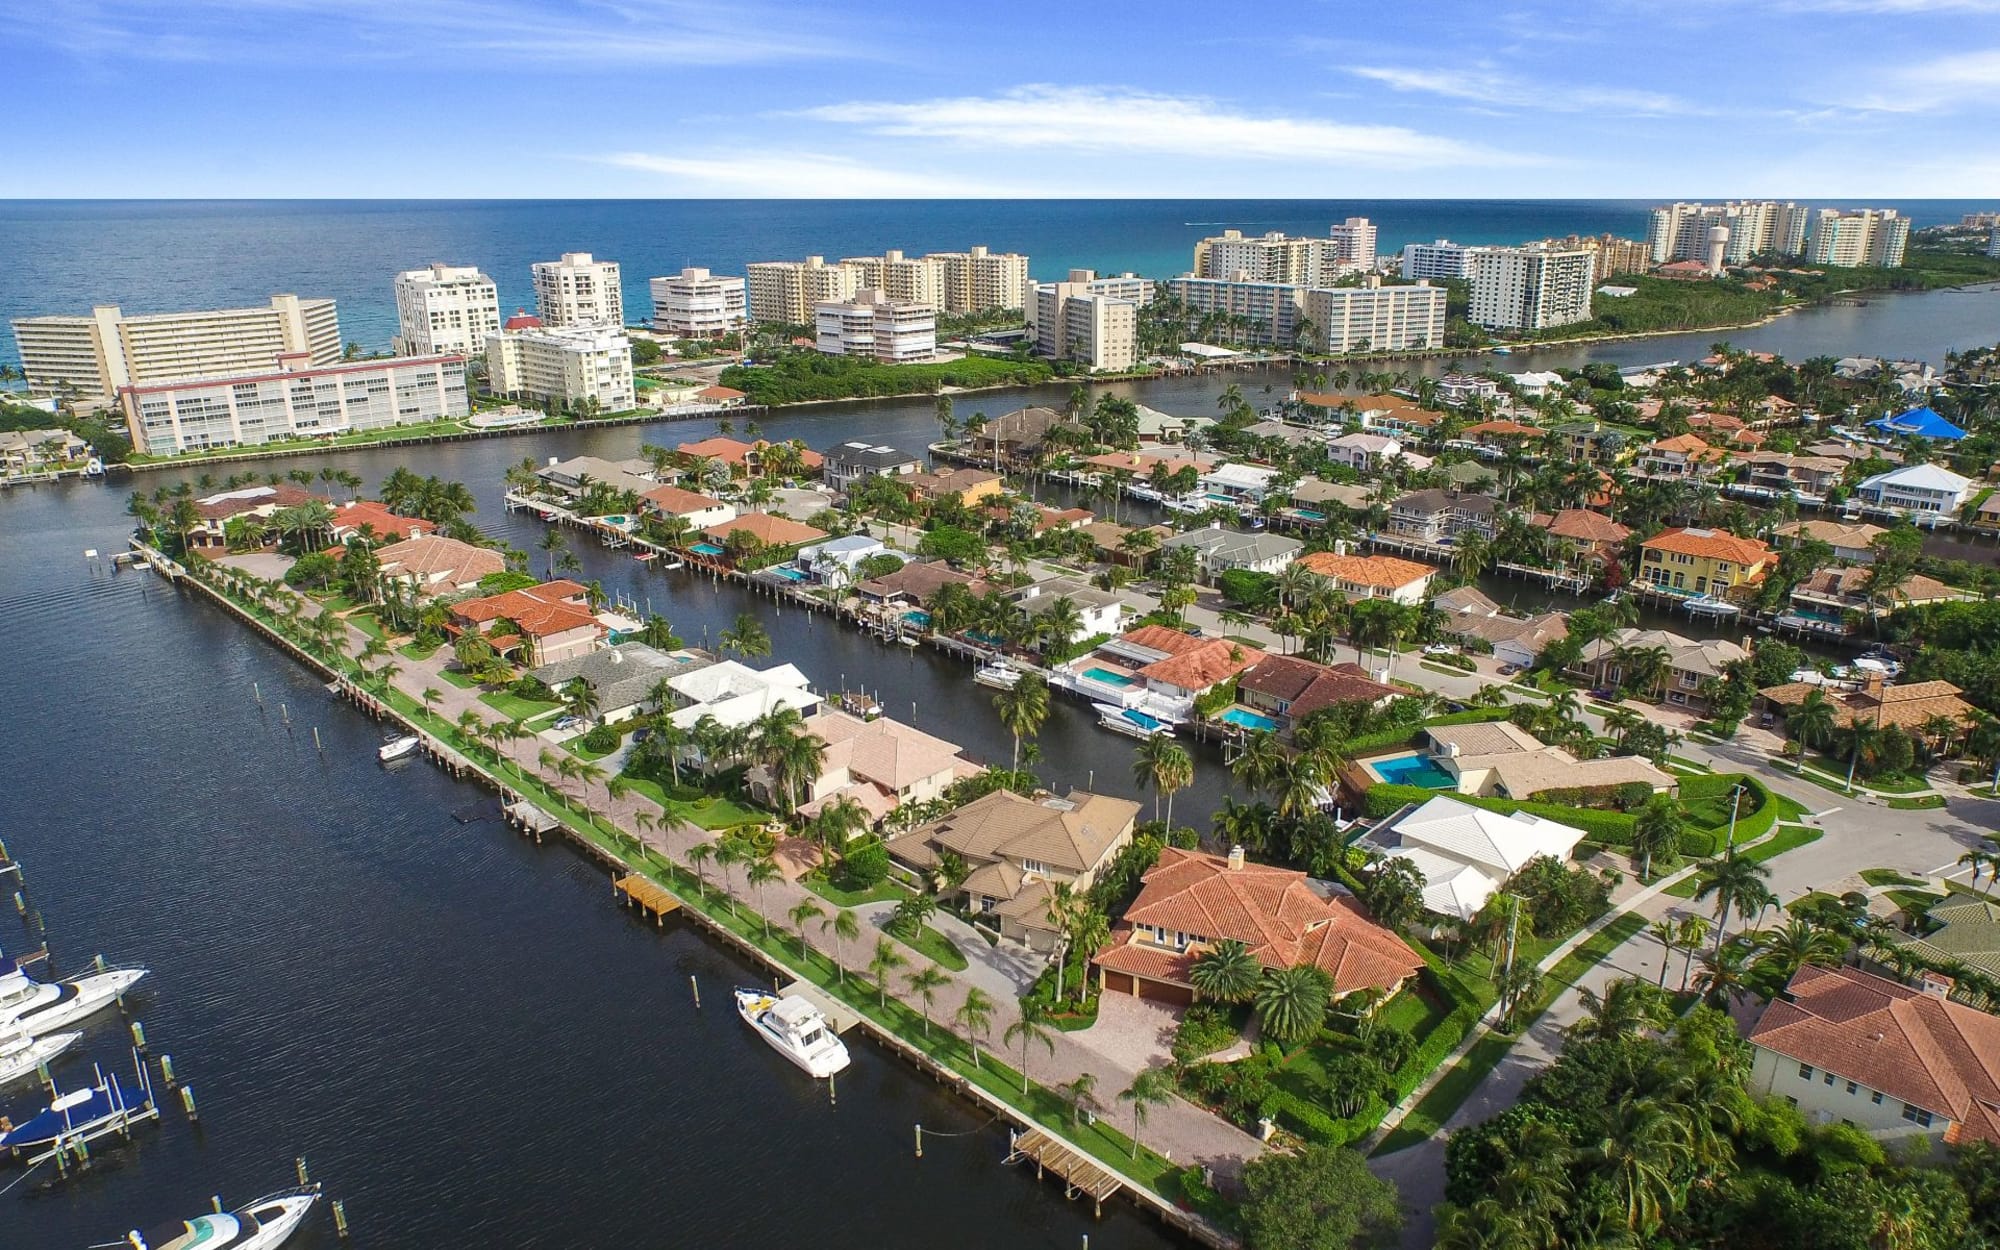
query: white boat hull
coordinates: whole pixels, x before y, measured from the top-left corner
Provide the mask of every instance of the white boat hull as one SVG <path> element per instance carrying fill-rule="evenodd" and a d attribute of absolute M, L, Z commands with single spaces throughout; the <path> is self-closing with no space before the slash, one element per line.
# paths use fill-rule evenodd
<path fill-rule="evenodd" d="M 48 991 L 12 1008 L 0 1008 L 0 1029 L 25 1033 L 28 1037 L 41 1037 L 81 1021 L 113 1004 L 146 974 L 144 969 L 126 969 L 81 977 L 59 984 L 45 984 L 41 988 Z M 66 996 L 61 992 L 66 986 L 76 992 Z"/>
<path fill-rule="evenodd" d="M 828 1031 L 831 1045 L 808 1054 L 799 1052 L 786 1044 L 763 1020 L 763 1016 L 776 1001 L 769 995 L 754 991 L 736 990 L 735 997 L 739 1015 L 766 1044 L 814 1078 L 821 1079 L 831 1077 L 849 1066 L 850 1058 L 843 1044 Z"/>
<path fill-rule="evenodd" d="M 288 1240 L 310 1213 L 320 1196 L 316 1186 L 309 1191 L 260 1200 L 240 1210 L 258 1220 L 259 1230 L 247 1240 L 227 1250 L 274 1250 Z"/>
<path fill-rule="evenodd" d="M 1152 724 L 1144 724 L 1132 718 L 1132 710 L 1108 704 L 1093 704 L 1099 715 L 1100 726 L 1123 735 L 1143 740 L 1173 732 L 1174 727 L 1171 723 L 1148 716 Z"/>
<path fill-rule="evenodd" d="M 416 752 L 421 745 L 421 740 L 415 736 L 406 736 L 387 743 L 378 750 L 378 759 L 385 763 L 410 756 Z"/>
<path fill-rule="evenodd" d="M 52 1062 L 82 1037 L 78 1031 L 52 1034 L 30 1040 L 0 1043 L 0 1087 L 35 1073 L 40 1065 Z"/>

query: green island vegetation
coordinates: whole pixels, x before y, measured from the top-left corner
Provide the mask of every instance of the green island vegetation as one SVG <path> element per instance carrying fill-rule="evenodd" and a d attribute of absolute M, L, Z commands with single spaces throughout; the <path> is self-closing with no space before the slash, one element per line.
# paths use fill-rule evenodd
<path fill-rule="evenodd" d="M 927 394 L 944 387 L 973 388 L 1031 385 L 1049 380 L 1054 375 L 1047 363 L 971 355 L 955 361 L 923 364 L 886 364 L 850 357 L 837 357 L 799 350 L 766 363 L 730 366 L 721 371 L 720 384 L 745 392 L 750 404 L 769 406 L 851 398 Z"/>

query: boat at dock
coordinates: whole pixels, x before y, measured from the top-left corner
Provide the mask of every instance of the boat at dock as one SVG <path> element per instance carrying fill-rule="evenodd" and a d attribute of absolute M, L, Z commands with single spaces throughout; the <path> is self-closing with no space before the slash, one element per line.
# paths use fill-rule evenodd
<path fill-rule="evenodd" d="M 387 763 L 407 757 L 417 751 L 421 745 L 421 740 L 417 735 L 402 734 L 389 737 L 378 750 L 378 761 Z"/>
<path fill-rule="evenodd" d="M 41 1037 L 58 1032 L 117 1002 L 135 984 L 147 974 L 145 969 L 111 969 L 59 982 L 43 982 L 30 977 L 11 957 L 0 956 L 0 1030 Z"/>
<path fill-rule="evenodd" d="M 837 695 L 835 701 L 842 710 L 866 720 L 872 720 L 883 715 L 883 709 L 879 701 L 863 691 L 843 691 Z"/>
<path fill-rule="evenodd" d="M 1023 674 L 1021 670 L 1015 668 L 1001 660 L 995 660 L 980 667 L 974 674 L 974 679 L 977 684 L 997 689 L 1008 690 L 1017 685 Z"/>
<path fill-rule="evenodd" d="M 48 1107 L 18 1124 L 7 1123 L 6 1131 L 0 1131 L 0 1156 L 24 1158 L 31 1166 L 60 1151 L 67 1151 L 112 1133 L 128 1134 L 131 1124 L 158 1118 L 150 1086 L 141 1064 L 138 1085 L 129 1087 L 116 1076 L 97 1068 L 95 1084 L 64 1094 L 52 1089 Z"/>
<path fill-rule="evenodd" d="M 0 1088 L 37 1071 L 41 1065 L 54 1061 L 82 1036 L 79 1032 L 55 1033 L 36 1038 L 23 1031 L 0 1030 Z"/>
<path fill-rule="evenodd" d="M 1741 610 L 1739 605 L 1718 597 L 1707 595 L 1699 595 L 1685 601 L 1684 607 L 1691 616 L 1731 617 L 1737 615 Z"/>
<path fill-rule="evenodd" d="M 144 1234 L 135 1230 L 119 1241 L 95 1246 L 92 1250 L 217 1250 L 272 1250 L 286 1242 L 305 1220 L 321 1196 L 320 1185 L 312 1184 L 265 1196 L 230 1213 L 203 1214 Z"/>
<path fill-rule="evenodd" d="M 1134 738 L 1145 739 L 1173 732 L 1174 724 L 1134 708 L 1125 708 L 1114 705 L 1098 703 L 1092 705 L 1099 715 L 1099 722 L 1102 727 Z"/>
<path fill-rule="evenodd" d="M 814 1078 L 827 1078 L 845 1069 L 851 1060 L 844 1044 L 828 1024 L 820 1010 L 804 997 L 792 995 L 782 998 L 757 990 L 737 989 L 734 994 L 739 1014 L 765 1042 Z"/>

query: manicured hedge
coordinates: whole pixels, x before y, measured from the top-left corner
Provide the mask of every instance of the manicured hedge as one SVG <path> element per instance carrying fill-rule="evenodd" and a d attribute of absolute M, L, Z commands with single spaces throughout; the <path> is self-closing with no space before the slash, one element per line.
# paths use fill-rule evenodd
<path fill-rule="evenodd" d="M 1416 745 L 1422 732 L 1429 727 L 1492 722 L 1508 719 L 1510 707 L 1469 709 L 1456 713 L 1449 713 L 1430 718 L 1419 724 L 1393 727 L 1355 736 L 1342 744 L 1342 750 L 1350 759 Z"/>
<path fill-rule="evenodd" d="M 1624 813 L 1571 808 L 1535 802 L 1519 802 L 1502 798 L 1451 794 L 1452 799 L 1500 813 L 1525 812 L 1581 829 L 1592 842 L 1608 846 L 1630 846 L 1635 817 Z M 1372 820 L 1386 818 L 1405 805 L 1427 801 L 1441 792 L 1413 786 L 1378 783 L 1368 788 L 1364 797 L 1367 813 Z"/>

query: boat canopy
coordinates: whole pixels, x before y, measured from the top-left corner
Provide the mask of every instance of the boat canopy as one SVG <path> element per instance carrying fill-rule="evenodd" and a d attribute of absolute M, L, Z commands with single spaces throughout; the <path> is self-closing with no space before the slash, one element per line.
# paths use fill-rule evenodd
<path fill-rule="evenodd" d="M 193 1250 L 197 1247 L 226 1247 L 233 1243 L 242 1229 L 238 1217 L 227 1213 L 199 1216 L 148 1235 L 145 1242 L 155 1250 Z"/>
<path fill-rule="evenodd" d="M 821 1013 L 807 999 L 794 995 L 781 999 L 770 1007 L 768 1013 L 771 1018 L 793 1031 L 799 1031 L 821 1022 Z"/>

